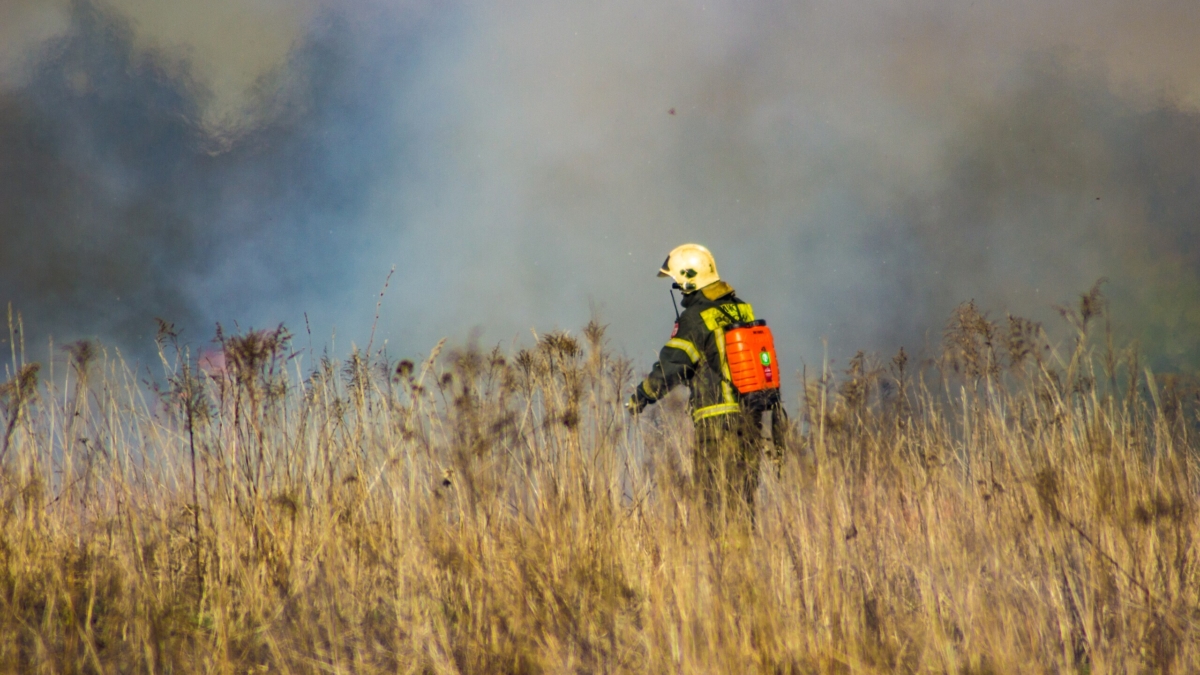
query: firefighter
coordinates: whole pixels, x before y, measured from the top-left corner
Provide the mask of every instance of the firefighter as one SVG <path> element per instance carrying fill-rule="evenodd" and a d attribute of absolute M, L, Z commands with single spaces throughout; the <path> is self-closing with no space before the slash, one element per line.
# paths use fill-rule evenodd
<path fill-rule="evenodd" d="M 677 318 L 673 331 L 648 375 L 637 387 L 627 405 L 631 413 L 636 414 L 663 397 L 676 385 L 687 384 L 691 390 L 690 409 L 695 431 L 694 462 L 696 480 L 711 514 L 725 508 L 727 517 L 741 512 L 753 518 L 754 496 L 758 486 L 762 436 L 761 427 L 763 411 L 747 409 L 731 379 L 725 348 L 725 325 L 754 321 L 754 311 L 751 305 L 738 298 L 733 288 L 719 277 L 713 256 L 706 247 L 696 244 L 685 244 L 672 250 L 657 275 L 672 279 L 674 288 L 682 291 L 684 311 Z M 781 406 L 775 406 L 772 416 L 772 433 L 775 444 L 783 443 L 786 419 Z"/>

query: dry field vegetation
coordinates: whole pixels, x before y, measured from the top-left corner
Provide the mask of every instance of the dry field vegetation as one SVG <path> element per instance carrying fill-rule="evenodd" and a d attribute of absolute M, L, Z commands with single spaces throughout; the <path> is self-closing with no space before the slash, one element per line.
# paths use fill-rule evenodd
<path fill-rule="evenodd" d="M 70 345 L 56 369 L 27 364 L 16 351 L 0 396 L 0 672 L 542 673 L 1200 672 L 1200 582 L 1196 394 L 1180 380 L 1153 376 L 1106 337 L 1102 298 L 1094 291 L 1065 314 L 1076 336 L 1052 350 L 1039 326 L 1016 318 L 993 321 L 967 303 L 949 319 L 940 356 L 926 363 L 857 357 L 847 369 L 810 376 L 787 392 L 797 408 L 788 456 L 764 469 L 756 521 L 713 528 L 691 491 L 690 424 L 678 399 L 632 422 L 620 405 L 636 380 L 633 365 L 606 350 L 602 327 L 590 324 L 579 336 L 551 333 L 524 351 L 436 350 L 426 363 L 395 362 L 369 351 L 309 363 L 292 351 L 285 331 L 222 335 L 225 372 L 203 371 L 163 325 L 163 374 L 131 373 L 117 357 L 87 342 Z"/>

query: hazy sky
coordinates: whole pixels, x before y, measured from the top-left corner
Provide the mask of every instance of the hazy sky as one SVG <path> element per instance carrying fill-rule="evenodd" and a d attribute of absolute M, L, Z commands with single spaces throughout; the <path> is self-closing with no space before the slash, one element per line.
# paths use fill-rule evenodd
<path fill-rule="evenodd" d="M 178 320 L 197 343 L 208 338 L 214 321 L 259 327 L 285 321 L 302 335 L 306 313 L 315 344 L 365 342 L 383 279 L 396 266 L 377 331 L 393 354 L 422 354 L 444 335 L 462 341 L 476 328 L 491 343 L 557 328 L 578 329 L 594 311 L 609 325 L 613 344 L 647 366 L 671 328 L 667 288 L 653 273 L 672 246 L 695 240 L 714 250 L 723 276 L 775 326 L 785 368 L 820 362 L 823 337 L 835 356 L 935 341 L 951 307 L 973 297 L 998 317 L 1009 311 L 1044 319 L 1104 275 L 1125 326 L 1165 363 L 1197 362 L 1200 297 L 1200 6 L 1192 1 L 877 0 L 841 2 L 615 0 L 606 3 L 161 0 L 7 0 L 0 10 L 0 301 L 13 301 L 35 336 L 97 335 L 135 349 L 152 335 L 154 315 Z"/>

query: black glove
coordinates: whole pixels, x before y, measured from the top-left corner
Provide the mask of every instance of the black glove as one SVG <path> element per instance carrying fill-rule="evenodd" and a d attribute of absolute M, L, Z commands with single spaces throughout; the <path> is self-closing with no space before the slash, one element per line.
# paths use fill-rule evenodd
<path fill-rule="evenodd" d="M 632 395 L 627 401 L 625 406 L 630 415 L 635 415 L 640 414 L 645 407 L 650 403 L 647 399 L 640 395 L 640 387 L 639 391 Z"/>

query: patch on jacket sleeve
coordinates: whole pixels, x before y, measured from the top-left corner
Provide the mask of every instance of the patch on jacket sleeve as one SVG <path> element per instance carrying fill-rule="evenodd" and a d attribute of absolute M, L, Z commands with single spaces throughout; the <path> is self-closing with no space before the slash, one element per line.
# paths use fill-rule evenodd
<path fill-rule="evenodd" d="M 677 335 L 679 328 L 679 323 L 680 322 L 676 321 L 671 332 L 671 338 L 675 338 Z"/>

